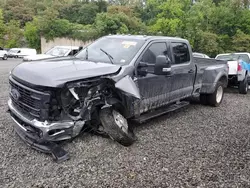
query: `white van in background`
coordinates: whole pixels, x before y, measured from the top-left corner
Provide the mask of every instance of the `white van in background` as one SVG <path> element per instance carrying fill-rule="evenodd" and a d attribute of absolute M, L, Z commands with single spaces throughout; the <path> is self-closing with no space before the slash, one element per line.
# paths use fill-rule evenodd
<path fill-rule="evenodd" d="M 55 46 L 43 54 L 32 55 L 24 57 L 23 60 L 24 61 L 30 61 L 46 59 L 57 57 L 73 56 L 74 55 L 78 53 L 82 48 L 83 47 L 73 46 Z"/>
<path fill-rule="evenodd" d="M 0 47 L 0 58 L 4 59 L 2 60 L 7 60 L 7 51 Z"/>
<path fill-rule="evenodd" d="M 26 57 L 24 56 L 36 55 L 37 53 L 36 49 L 26 48 L 13 48 L 11 49 L 10 49 L 8 53 L 8 57 L 21 58 Z"/>

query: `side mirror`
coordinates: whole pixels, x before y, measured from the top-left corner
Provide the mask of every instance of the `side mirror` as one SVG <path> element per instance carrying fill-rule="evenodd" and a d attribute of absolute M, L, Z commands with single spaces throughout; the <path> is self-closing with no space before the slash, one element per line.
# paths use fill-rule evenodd
<path fill-rule="evenodd" d="M 170 75 L 171 73 L 171 62 L 169 58 L 163 55 L 160 55 L 156 57 L 156 62 L 154 70 L 154 74 L 159 75 Z"/>

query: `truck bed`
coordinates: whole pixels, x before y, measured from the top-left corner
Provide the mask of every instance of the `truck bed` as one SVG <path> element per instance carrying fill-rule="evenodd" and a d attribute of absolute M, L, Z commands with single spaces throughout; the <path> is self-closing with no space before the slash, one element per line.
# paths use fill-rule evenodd
<path fill-rule="evenodd" d="M 202 87 L 202 90 L 199 92 L 206 93 L 210 93 L 213 91 L 209 90 L 213 88 L 212 85 L 218 81 L 215 78 L 222 72 L 224 72 L 226 75 L 228 71 L 227 61 L 213 59 L 211 58 L 202 58 L 194 57 L 194 62 L 196 66 L 196 77 L 195 84 L 193 84 L 197 87 L 205 86 L 207 87 Z"/>
<path fill-rule="evenodd" d="M 193 57 L 194 59 L 195 64 L 201 69 L 208 68 L 206 67 L 217 65 L 227 64 L 227 61 L 222 60 L 218 60 L 211 58 L 203 58 Z"/>

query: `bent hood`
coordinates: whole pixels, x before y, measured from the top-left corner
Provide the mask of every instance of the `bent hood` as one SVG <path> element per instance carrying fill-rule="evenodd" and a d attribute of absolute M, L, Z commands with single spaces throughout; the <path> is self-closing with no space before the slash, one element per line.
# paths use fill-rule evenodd
<path fill-rule="evenodd" d="M 121 67 L 120 66 L 106 63 L 98 63 L 87 61 L 82 61 L 78 59 L 74 59 L 72 60 L 68 60 L 56 61 L 58 60 L 31 62 L 26 62 L 22 63 L 17 66 L 12 70 L 11 75 L 21 80 L 26 82 L 37 86 L 56 87 L 60 87 L 67 82 L 74 81 L 94 77 L 111 74 L 115 73 L 119 71 Z"/>

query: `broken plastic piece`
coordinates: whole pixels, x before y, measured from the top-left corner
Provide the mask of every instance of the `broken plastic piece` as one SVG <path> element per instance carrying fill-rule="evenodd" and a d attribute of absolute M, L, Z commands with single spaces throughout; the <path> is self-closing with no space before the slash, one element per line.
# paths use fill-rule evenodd
<path fill-rule="evenodd" d="M 55 161 L 61 163 L 59 162 L 63 162 L 69 159 L 70 158 L 68 152 L 67 152 L 57 144 L 53 142 L 49 142 L 47 146 L 50 148 L 51 152 L 52 155 Z"/>
<path fill-rule="evenodd" d="M 120 80 L 115 84 L 115 87 L 136 98 L 140 99 L 141 97 L 140 98 L 140 93 L 138 88 L 135 83 L 130 76 L 126 75 L 128 76 L 126 76 Z"/>

